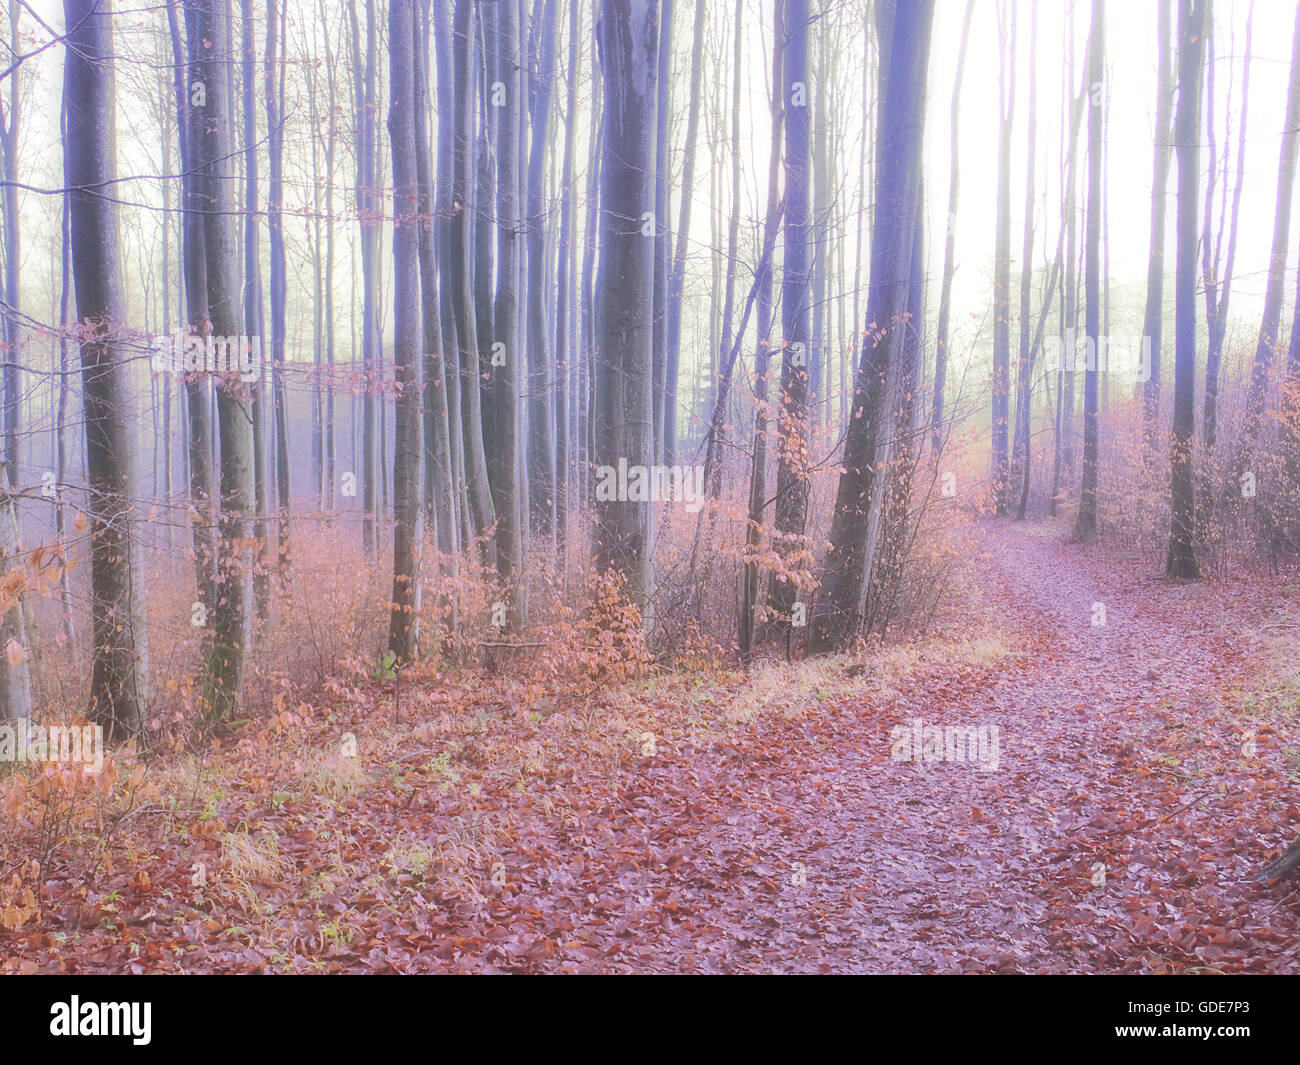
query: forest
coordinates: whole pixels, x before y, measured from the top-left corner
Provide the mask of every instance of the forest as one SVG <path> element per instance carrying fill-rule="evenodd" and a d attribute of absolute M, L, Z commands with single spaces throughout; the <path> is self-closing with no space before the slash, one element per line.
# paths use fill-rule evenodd
<path fill-rule="evenodd" d="M 1300 973 L 1300 224 L 1292 212 L 1300 132 L 1300 6 L 1280 0 L 280 0 L 0 0 L 0 973 L 1153 974 Z"/>

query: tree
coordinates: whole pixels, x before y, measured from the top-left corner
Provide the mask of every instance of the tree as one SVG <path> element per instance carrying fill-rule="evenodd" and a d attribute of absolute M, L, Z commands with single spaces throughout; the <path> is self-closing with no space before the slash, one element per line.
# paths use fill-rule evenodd
<path fill-rule="evenodd" d="M 185 40 L 179 26 L 178 0 L 168 0 L 167 13 L 172 50 L 181 165 L 182 233 L 182 265 L 189 334 L 199 338 L 210 332 L 202 213 L 197 190 L 194 164 L 198 157 L 198 130 L 202 112 L 192 104 Z M 215 498 L 213 471 L 213 433 L 207 377 L 194 372 L 185 377 L 187 451 L 192 542 L 195 558 L 198 600 L 209 605 L 215 600 L 216 569 Z M 187 30 L 193 13 L 186 11 Z"/>
<path fill-rule="evenodd" d="M 785 112 L 785 243 L 781 305 L 782 323 L 780 402 L 778 412 L 778 464 L 773 546 L 782 559 L 793 556 L 803 532 L 808 500 L 808 398 L 810 331 L 810 263 L 809 252 L 810 164 L 810 115 L 808 51 L 808 0 L 786 0 L 784 20 L 786 35 L 782 89 Z M 793 609 L 798 587 L 789 575 L 779 572 L 770 583 L 769 607 L 782 622 Z"/>
<path fill-rule="evenodd" d="M 546 250 L 545 164 L 549 138 L 551 100 L 556 60 L 555 27 L 555 0 L 544 0 L 544 6 L 534 12 L 540 15 L 540 25 L 534 27 L 540 38 L 539 54 L 530 80 L 532 100 L 530 124 L 532 135 L 527 171 L 527 232 L 526 245 L 529 283 L 527 287 L 527 386 L 528 430 L 527 472 L 531 526 L 543 536 L 554 536 L 556 528 L 556 439 L 554 359 L 548 337 L 547 308 L 552 299 Z"/>
<path fill-rule="evenodd" d="M 496 565 L 496 548 L 487 534 L 496 520 L 490 490 L 483 438 L 480 384 L 481 361 L 473 295 L 473 198 L 470 174 L 473 166 L 472 134 L 475 96 L 472 60 L 473 44 L 472 28 L 473 0 L 456 0 L 452 38 L 455 94 L 449 229 L 445 270 L 450 274 L 463 404 L 461 414 L 464 442 L 464 473 L 474 535 L 479 536 L 484 563 Z"/>
<path fill-rule="evenodd" d="M 691 223 L 691 212 L 694 196 L 697 140 L 698 136 L 703 58 L 707 12 L 705 0 L 696 0 L 693 24 L 690 83 L 683 167 L 679 196 L 679 210 L 675 249 L 668 279 L 665 371 L 666 377 L 663 407 L 664 463 L 670 466 L 676 462 L 678 391 L 680 372 L 681 325 L 686 262 Z"/>
<path fill-rule="evenodd" d="M 417 16 L 419 39 L 414 51 L 413 68 L 415 83 L 414 118 L 414 146 L 417 183 L 417 230 L 423 350 L 423 402 L 425 461 L 424 495 L 428 519 L 435 526 L 442 576 L 454 577 L 458 569 L 456 557 L 459 550 L 458 504 L 451 453 L 446 347 L 440 314 L 435 241 L 434 191 L 432 178 L 428 122 L 430 21 L 428 0 L 422 0 Z"/>
<path fill-rule="evenodd" d="M 395 409 L 394 510 L 394 555 L 389 648 L 399 663 L 418 658 L 421 597 L 421 566 L 424 536 L 423 465 L 424 452 L 422 404 L 423 373 L 419 254 L 419 217 L 420 188 L 416 163 L 415 110 L 416 99 L 415 52 L 419 35 L 413 0 L 389 0 L 390 105 L 389 128 L 393 167 L 394 207 L 393 242 L 394 268 L 394 367 L 397 396 Z"/>
<path fill-rule="evenodd" d="M 253 0 L 240 0 L 241 27 L 244 175 L 243 294 L 244 334 L 257 349 L 257 380 L 251 383 L 255 520 L 253 530 L 257 542 L 253 574 L 254 601 L 258 619 L 268 619 L 271 611 L 268 512 L 269 506 L 267 417 L 262 356 L 265 333 L 262 292 L 259 230 L 257 137 L 254 92 L 255 49 L 253 19 Z"/>
<path fill-rule="evenodd" d="M 1034 201 L 1037 107 L 1037 1 L 1030 0 L 1030 40 L 1029 55 L 1030 75 L 1027 114 L 1028 139 L 1026 184 L 1021 259 L 1019 322 L 1019 343 L 1016 392 L 1016 419 L 1012 450 L 1012 485 L 1020 484 L 1030 463 L 1033 361 L 1031 343 L 1034 226 L 1033 221 Z M 1023 519 L 1024 514 L 1018 510 L 1017 519 Z"/>
<path fill-rule="evenodd" d="M 1144 431 L 1148 455 L 1153 451 L 1159 414 L 1165 247 L 1167 188 L 1172 150 L 1170 139 L 1174 92 L 1171 57 L 1172 53 L 1171 0 L 1160 0 L 1158 19 L 1159 52 L 1157 78 L 1157 105 L 1154 134 L 1155 142 L 1151 204 L 1150 239 L 1143 335 L 1150 343 L 1149 374 L 1143 388 Z"/>
<path fill-rule="evenodd" d="M 1173 425 L 1171 437 L 1171 528 L 1165 572 L 1170 577 L 1190 579 L 1200 576 L 1194 552 L 1195 510 L 1192 446 L 1195 427 L 1196 309 L 1196 216 L 1197 212 L 1201 85 L 1209 0 L 1182 0 L 1179 13 L 1178 94 L 1174 131 L 1178 178 L 1175 297 L 1175 380 Z"/>
<path fill-rule="evenodd" d="M 1251 58 L 1251 35 L 1252 3 L 1247 19 L 1237 153 L 1237 171 L 1230 220 L 1224 217 L 1223 203 L 1220 207 L 1217 233 L 1211 234 L 1212 209 L 1218 169 L 1216 158 L 1213 114 L 1215 53 L 1213 28 L 1208 32 L 1206 68 L 1206 122 L 1209 157 L 1208 177 L 1204 201 L 1204 217 L 1201 243 L 1207 329 L 1207 352 L 1203 426 L 1203 441 L 1207 452 L 1212 452 L 1217 442 L 1217 418 L 1220 368 L 1234 268 L 1240 204 L 1244 183 L 1244 169 Z M 1222 196 L 1226 204 L 1229 151 L 1225 143 Z M 1223 232 L 1226 224 L 1228 231 L 1226 259 L 1223 254 Z M 1231 91 L 1225 110 L 1231 112 Z M 1230 117 L 1226 125 L 1230 129 Z"/>
<path fill-rule="evenodd" d="M 21 304 L 20 268 L 21 260 L 21 229 L 19 207 L 18 156 L 21 132 L 22 103 L 21 94 L 29 79 L 19 66 L 8 75 L 9 85 L 8 115 L 6 121 L 4 101 L 0 96 L 0 158 L 2 162 L 5 185 L 0 202 L 4 233 L 4 290 L 6 303 L 3 336 L 6 354 L 0 379 L 3 383 L 3 403 L 0 420 L 3 430 L 3 455 L 11 485 L 18 483 L 19 457 L 18 444 L 23 402 L 20 369 L 21 333 L 19 323 Z M 8 18 L 10 47 L 15 55 L 19 52 L 20 6 L 18 0 L 9 0 Z"/>
<path fill-rule="evenodd" d="M 1085 370 L 1084 405 L 1084 451 L 1080 502 L 1074 528 L 1074 537 L 1081 541 L 1095 540 L 1097 535 L 1099 475 L 1098 362 L 1102 359 L 1100 262 L 1101 222 L 1102 108 L 1104 93 L 1104 0 L 1094 0 L 1088 48 L 1090 102 L 1088 124 L 1089 136 L 1087 202 L 1085 237 L 1085 328 L 1090 351 L 1094 354 Z"/>
<path fill-rule="evenodd" d="M 285 49 L 287 3 L 268 0 L 266 56 L 264 71 L 270 176 L 268 219 L 270 250 L 271 343 L 273 428 L 276 459 L 278 548 L 277 566 L 281 579 L 285 578 L 292 557 L 290 515 L 291 493 L 288 430 L 288 404 L 286 390 L 286 354 L 287 268 L 283 224 L 284 184 L 283 178 L 285 70 L 282 54 L 277 58 L 277 39 Z M 326 412 L 326 433 L 325 450 L 329 457 L 324 469 L 332 471 L 334 454 L 332 416 L 332 384 Z M 327 276 L 327 285 L 332 278 L 332 270 Z M 328 359 L 333 360 L 332 347 Z"/>
<path fill-rule="evenodd" d="M 1278 346 L 1298 147 L 1300 143 L 1300 10 L 1298 10 L 1293 33 L 1293 43 L 1285 121 L 1280 144 L 1274 226 L 1266 285 L 1264 306 L 1252 369 L 1245 420 L 1236 461 L 1232 465 L 1228 489 L 1232 491 L 1249 465 L 1262 418 L 1274 354 Z M 1296 351 L 1296 333 L 1292 329 L 1291 350 Z"/>
<path fill-rule="evenodd" d="M 362 289 L 362 355 L 364 376 L 362 457 L 363 545 L 369 557 L 378 557 L 378 519 L 381 502 L 381 458 L 380 393 L 382 385 L 382 354 L 378 306 L 379 200 L 377 191 L 376 128 L 376 33 L 375 4 L 365 1 L 365 44 L 363 53 L 362 31 L 356 10 L 356 0 L 348 0 L 352 55 L 356 174 L 355 199 L 361 232 L 359 281 Z"/>
<path fill-rule="evenodd" d="M 646 217 L 654 221 L 654 125 L 660 9 L 657 0 L 602 0 L 597 29 L 604 96 L 602 131 L 600 222 L 600 266 L 595 304 L 597 340 L 593 437 L 597 465 L 612 469 L 621 463 L 646 470 L 654 463 L 652 354 L 655 227 L 644 229 Z M 597 494 L 594 543 L 597 568 L 617 571 L 624 579 L 626 594 L 639 609 L 646 628 L 653 623 L 650 500 L 646 499 L 603 499 Z"/>
<path fill-rule="evenodd" d="M 767 382 L 769 370 L 773 275 L 770 250 L 784 207 L 780 194 L 781 130 L 785 115 L 783 64 L 785 41 L 784 0 L 774 0 L 774 14 L 770 152 L 768 177 L 765 251 L 757 267 L 752 296 L 757 298 L 757 336 L 755 366 L 755 416 L 746 535 L 746 560 L 743 578 L 741 611 L 738 624 L 741 659 L 747 663 L 753 655 L 756 631 L 756 616 L 761 578 L 757 549 L 761 542 L 767 494 L 767 445 L 768 423 Z M 716 495 L 721 495 L 719 445 L 733 365 L 728 361 L 719 380 L 709 441 L 713 454 L 706 456 L 706 478 Z M 744 340 L 744 321 L 737 333 L 736 348 Z M 726 308 L 725 335 L 730 327 L 730 307 Z M 739 63 L 734 74 L 739 82 Z M 737 127 L 733 112 L 733 129 Z"/>
<path fill-rule="evenodd" d="M 992 420 L 992 470 L 994 514 L 1000 517 L 1007 513 L 1009 483 L 1010 373 L 1010 270 L 1011 262 L 1010 221 L 1011 147 L 1015 100 L 1015 55 L 1016 11 L 1014 6 L 1011 15 L 1010 40 L 1000 17 L 1001 65 L 999 71 L 998 183 L 994 258 Z"/>
<path fill-rule="evenodd" d="M 664 398 L 667 385 L 667 290 L 672 250 L 670 230 L 668 223 L 670 211 L 670 175 L 668 162 L 670 137 L 672 40 L 674 0 L 661 0 L 660 33 L 657 54 L 656 102 L 654 147 L 655 153 L 655 170 L 653 294 L 653 332 L 652 345 L 653 367 L 653 431 L 656 462 L 663 462 L 665 453 L 664 426 L 665 407 Z"/>
<path fill-rule="evenodd" d="M 571 430 L 578 425 L 577 403 L 569 403 L 570 386 L 581 377 L 574 356 L 577 350 L 572 325 L 576 275 L 574 256 L 574 162 L 578 113 L 577 104 L 578 80 L 581 72 L 580 21 L 580 6 L 577 0 L 569 0 L 568 66 L 565 108 L 565 133 L 561 171 L 561 195 L 557 291 L 558 315 L 557 319 L 555 363 L 559 380 L 556 395 L 556 487 L 557 537 L 563 558 L 567 559 L 566 545 L 570 502 L 569 490 L 572 468 Z"/>
<path fill-rule="evenodd" d="M 130 352 L 124 341 L 125 303 L 116 202 L 101 193 L 116 180 L 114 53 L 109 0 L 65 0 L 65 23 L 69 28 L 65 66 L 67 137 L 65 141 L 65 180 L 70 207 L 71 252 L 79 327 L 86 429 L 88 487 L 87 506 L 91 520 L 91 569 L 93 665 L 89 717 L 103 727 L 108 741 L 124 738 L 138 729 L 148 700 L 148 651 L 141 548 L 136 533 L 139 518 L 133 506 L 139 495 L 128 371 Z M 10 660 L 10 686 L 16 672 Z"/>
<path fill-rule="evenodd" d="M 249 517 L 252 511 L 252 441 L 249 417 L 249 391 L 236 372 L 221 374 L 215 378 L 220 432 L 218 558 L 215 601 L 207 606 L 212 625 L 212 640 L 204 681 L 204 702 L 210 723 L 230 721 L 238 704 L 249 638 L 246 576 L 251 570 Z M 192 19 L 190 37 L 190 85 L 203 85 L 204 107 L 196 125 L 195 192 L 202 215 L 208 310 L 214 336 L 226 338 L 240 335 L 238 263 L 233 217 L 227 194 L 233 145 L 230 133 L 233 108 L 227 66 L 229 53 L 228 20 L 217 0 L 186 0 Z"/>
<path fill-rule="evenodd" d="M 883 436 L 879 430 L 887 409 L 886 383 L 892 358 L 901 356 L 906 329 L 899 328 L 912 278 L 911 248 L 918 202 L 925 112 L 925 84 L 934 11 L 933 0 L 918 0 L 897 5 L 886 62 L 880 63 L 880 119 L 871 246 L 871 273 L 862 350 L 854 380 L 854 392 L 829 538 L 830 544 L 819 573 L 819 592 L 809 627 L 808 650 L 816 654 L 844 644 L 856 629 L 867 570 L 867 530 L 876 502 L 877 452 Z"/>
<path fill-rule="evenodd" d="M 959 168 L 958 151 L 960 135 L 959 115 L 963 78 L 974 0 L 967 0 L 962 26 L 950 108 L 950 176 L 944 254 L 936 330 L 935 372 L 931 424 L 931 447 L 937 454 L 942 444 L 945 391 L 952 287 L 955 270 L 955 236 L 959 190 Z"/>
<path fill-rule="evenodd" d="M 520 339 L 520 287 L 523 223 L 520 198 L 521 179 L 519 145 L 524 108 L 520 50 L 521 25 L 518 0 L 505 0 L 497 5 L 496 84 L 503 86 L 501 106 L 495 106 L 497 170 L 496 195 L 497 279 L 490 338 L 493 408 L 496 416 L 489 465 L 496 521 L 496 563 L 501 576 L 514 584 L 513 609 L 515 624 L 522 625 L 521 581 L 524 516 L 520 468 L 521 422 L 520 386 L 525 366 L 525 356 Z"/>

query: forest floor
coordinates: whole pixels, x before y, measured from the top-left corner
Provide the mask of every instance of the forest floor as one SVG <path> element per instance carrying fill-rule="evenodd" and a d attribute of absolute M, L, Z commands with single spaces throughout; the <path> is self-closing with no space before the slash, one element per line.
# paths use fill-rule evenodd
<path fill-rule="evenodd" d="M 340 689 L 329 707 L 301 707 L 219 752 L 190 756 L 149 771 L 134 802 L 115 816 L 108 844 L 52 851 L 40 876 L 39 914 L 0 937 L 0 971 L 1144 972 L 1300 972 L 1300 878 L 1264 886 L 1248 879 L 1300 831 L 1300 661 L 1294 583 L 1264 572 L 1182 585 L 1160 579 L 1149 564 L 1100 545 L 1071 544 L 1059 524 L 979 522 L 972 531 L 982 577 L 964 635 L 707 678 L 676 673 L 577 696 L 562 687 L 524 701 L 504 678 L 454 690 L 436 682 L 404 693 L 397 723 L 373 692 Z M 997 728 L 996 764 L 899 759 L 893 729 L 919 720 L 926 726 Z M 338 753 L 340 729 L 356 733 L 359 757 Z"/>

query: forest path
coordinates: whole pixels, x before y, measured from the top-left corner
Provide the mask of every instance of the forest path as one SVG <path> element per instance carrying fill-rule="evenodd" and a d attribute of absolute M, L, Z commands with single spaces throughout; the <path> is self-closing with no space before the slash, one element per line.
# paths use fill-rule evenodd
<path fill-rule="evenodd" d="M 1242 732 L 1215 698 L 1239 672 L 1242 656 L 1234 636 L 1237 612 L 1211 609 L 1212 585 L 1174 585 L 1081 545 L 1065 544 L 1059 527 L 985 522 L 973 531 L 986 550 L 987 607 L 1005 613 L 1015 656 L 992 667 L 927 677 L 924 689 L 882 705 L 873 702 L 868 674 L 862 700 L 793 720 L 761 718 L 736 746 L 654 766 L 619 797 L 636 808 L 639 839 L 628 839 L 626 827 L 597 846 L 623 856 L 622 890 L 641 897 L 637 907 L 616 906 L 619 932 L 632 939 L 609 960 L 639 971 L 789 971 L 942 972 L 1147 971 L 1203 965 L 1272 970 L 1300 968 L 1293 951 L 1300 908 L 1258 897 L 1269 890 L 1242 880 L 1260 864 L 1256 829 L 1268 825 L 1260 762 L 1241 756 Z M 928 726 L 998 727 L 998 768 L 990 772 L 968 762 L 891 760 L 891 729 L 919 718 Z M 1265 909 L 1281 930 L 1259 927 Z"/>
<path fill-rule="evenodd" d="M 201 818 L 166 831 L 142 818 L 128 853 L 151 855 L 147 876 L 129 859 L 104 870 L 93 898 L 67 892 L 67 862 L 49 876 L 46 924 L 0 941 L 0 971 L 737 972 L 1300 972 L 1300 893 L 1294 879 L 1267 886 L 1247 880 L 1300 829 L 1300 677 L 1277 662 L 1300 642 L 1291 577 L 1250 574 L 1176 585 L 1108 544 L 1070 545 L 1060 524 L 980 521 L 969 532 L 981 585 L 965 598 L 976 612 L 966 632 L 948 609 L 943 639 L 891 646 L 862 665 L 840 656 L 711 682 L 706 672 L 608 688 L 549 717 L 482 691 L 440 684 L 410 696 L 418 724 L 376 725 L 397 716 L 375 689 L 358 691 L 351 714 L 317 726 L 321 746 L 257 732 L 214 766 Z M 923 726 L 987 730 L 986 765 L 954 760 L 895 760 L 893 729 Z M 335 755 L 339 727 L 358 727 L 368 762 Z M 664 732 L 649 749 L 636 738 L 660 719 Z M 194 887 L 195 862 L 211 863 L 211 882 Z"/>

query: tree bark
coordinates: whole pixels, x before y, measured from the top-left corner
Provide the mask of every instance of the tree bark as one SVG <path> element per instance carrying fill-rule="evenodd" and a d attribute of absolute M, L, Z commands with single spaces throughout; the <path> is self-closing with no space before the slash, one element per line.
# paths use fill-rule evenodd
<path fill-rule="evenodd" d="M 831 544 L 821 567 L 818 594 L 809 627 L 808 650 L 815 654 L 843 644 L 851 637 L 860 619 L 859 603 L 867 573 L 867 530 L 876 498 L 877 452 L 881 439 L 880 426 L 887 409 L 886 383 L 892 358 L 900 354 L 905 331 L 896 326 L 905 308 L 911 277 L 911 246 L 918 201 L 925 108 L 925 87 L 934 9 L 932 0 L 921 0 L 898 5 L 885 61 L 882 48 L 879 96 L 881 103 L 871 247 L 871 276 L 867 302 L 865 336 L 854 382 L 854 391 L 829 539 Z"/>
<path fill-rule="evenodd" d="M 1154 136 L 1155 140 L 1151 209 L 1150 239 L 1143 335 L 1150 343 L 1149 375 L 1143 386 L 1143 408 L 1144 432 L 1147 454 L 1153 454 L 1157 436 L 1160 401 L 1161 344 L 1162 336 L 1167 190 L 1172 151 L 1170 140 L 1174 92 L 1172 65 L 1172 29 L 1171 0 L 1160 0 L 1158 19 L 1158 42 L 1157 105 Z"/>
<path fill-rule="evenodd" d="M 142 551 L 132 502 L 140 497 L 129 381 L 129 353 L 122 341 L 126 302 L 121 266 L 117 205 L 102 194 L 116 179 L 114 51 L 109 0 L 65 0 L 66 25 L 70 27 L 65 72 L 68 135 L 65 144 L 65 176 L 70 204 L 72 254 L 85 408 L 88 486 L 87 507 L 90 517 L 93 666 L 88 717 L 102 727 L 109 742 L 138 731 L 148 700 L 148 656 Z M 8 663 L 11 692 L 18 672 Z"/>
<path fill-rule="evenodd" d="M 205 716 L 212 725 L 230 720 L 238 707 L 249 637 L 246 573 L 251 572 L 250 517 L 252 510 L 252 442 L 249 415 L 249 391 L 237 372 L 214 375 L 220 431 L 220 508 L 216 599 L 209 607 L 213 638 L 204 681 Z M 235 230 L 226 191 L 230 179 L 228 162 L 232 154 L 231 126 L 233 110 L 227 67 L 229 52 L 226 17 L 216 0 L 187 0 L 194 16 L 190 41 L 190 80 L 205 87 L 202 120 L 196 123 L 196 153 L 194 176 L 197 202 L 203 213 L 204 248 L 209 316 L 215 337 L 235 337 L 241 332 Z"/>
<path fill-rule="evenodd" d="M 810 87 L 808 83 L 808 35 L 809 13 L 807 0 L 785 0 L 785 56 L 782 82 L 785 148 L 785 200 L 780 403 L 778 414 L 778 462 L 773 546 L 784 567 L 797 568 L 808 502 L 808 399 L 810 332 L 809 210 L 810 206 Z M 786 625 L 798 591 L 796 578 L 779 570 L 770 582 L 768 605 L 777 624 Z"/>
<path fill-rule="evenodd" d="M 1175 145 L 1178 169 L 1178 200 L 1175 299 L 1175 380 L 1173 425 L 1171 437 L 1171 529 L 1165 573 L 1171 577 L 1188 579 L 1200 576 L 1194 552 L 1195 508 L 1192 448 L 1195 423 L 1196 316 L 1196 264 L 1199 145 L 1202 68 L 1208 22 L 1208 0 L 1183 0 L 1179 7 L 1178 98 L 1175 119 Z"/>
<path fill-rule="evenodd" d="M 601 172 L 600 233 L 601 260 L 595 304 L 597 345 L 596 398 L 593 415 L 597 465 L 613 471 L 621 462 L 647 470 L 655 462 L 652 391 L 655 225 L 646 232 L 646 218 L 654 222 L 655 170 L 654 140 L 660 7 L 657 0 L 603 0 L 597 29 L 604 94 Z M 604 499 L 597 493 L 594 541 L 597 569 L 620 573 L 626 594 L 639 609 L 645 629 L 653 626 L 653 588 L 651 507 L 648 499 Z"/>
<path fill-rule="evenodd" d="M 1089 66 L 1088 84 L 1092 95 L 1089 111 L 1089 134 L 1087 207 L 1085 237 L 1085 326 L 1087 338 L 1095 357 L 1085 371 L 1084 404 L 1084 451 L 1080 501 L 1073 534 L 1080 541 L 1091 541 L 1097 538 L 1099 478 L 1098 363 L 1102 357 L 1100 251 L 1101 237 L 1102 97 L 1104 93 L 1104 0 L 1093 0 L 1092 19 L 1088 48 Z"/>

